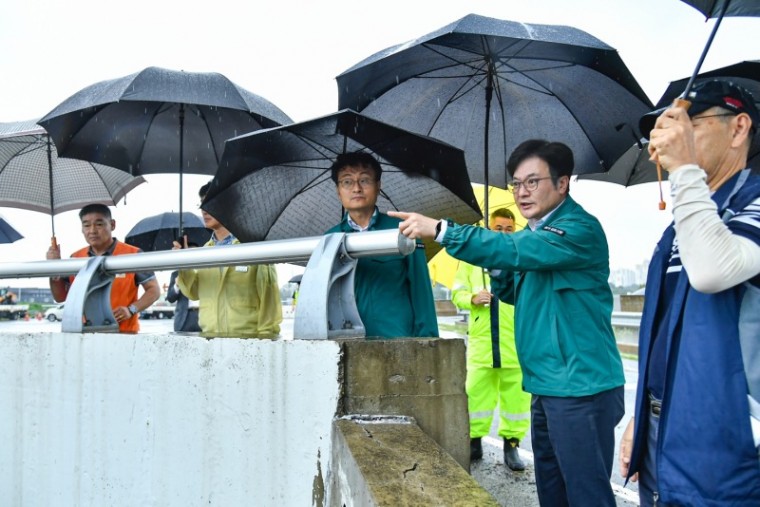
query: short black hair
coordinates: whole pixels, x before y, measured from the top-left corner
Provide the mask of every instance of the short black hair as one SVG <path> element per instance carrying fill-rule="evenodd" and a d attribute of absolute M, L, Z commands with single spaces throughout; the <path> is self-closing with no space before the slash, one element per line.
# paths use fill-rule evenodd
<path fill-rule="evenodd" d="M 204 200 L 211 186 L 211 184 L 213 180 L 211 180 L 202 186 L 201 186 L 198 193 L 201 200 L 202 201 Z"/>
<path fill-rule="evenodd" d="M 493 219 L 498 218 L 502 218 L 509 219 L 515 222 L 515 216 L 512 211 L 506 208 L 497 208 L 491 213 L 490 218 Z"/>
<path fill-rule="evenodd" d="M 525 141 L 515 148 L 509 158 L 507 165 L 507 170 L 512 179 L 518 166 L 527 159 L 536 157 L 546 162 L 549 167 L 553 184 L 556 186 L 559 178 L 563 176 L 571 177 L 574 167 L 574 158 L 572 150 L 566 145 L 560 142 L 551 142 L 539 139 L 535 139 Z"/>
<path fill-rule="evenodd" d="M 80 210 L 79 215 L 80 221 L 86 214 L 96 213 L 104 216 L 111 221 L 112 217 L 111 212 L 109 207 L 102 204 L 96 203 L 94 204 L 90 204 L 85 206 Z"/>
<path fill-rule="evenodd" d="M 331 167 L 331 177 L 337 186 L 338 180 L 338 175 L 341 170 L 346 167 L 357 167 L 373 169 L 374 170 L 377 182 L 381 180 L 382 168 L 377 159 L 370 154 L 365 152 L 351 152 L 339 154 Z"/>

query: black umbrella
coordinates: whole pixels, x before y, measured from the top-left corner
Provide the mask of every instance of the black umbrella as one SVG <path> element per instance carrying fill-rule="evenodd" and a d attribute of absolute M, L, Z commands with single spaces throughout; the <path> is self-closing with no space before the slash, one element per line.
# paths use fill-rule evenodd
<path fill-rule="evenodd" d="M 24 237 L 4 219 L 5 218 L 0 217 L 0 244 L 5 243 L 12 243 Z"/>
<path fill-rule="evenodd" d="M 180 222 L 179 213 L 168 212 L 142 219 L 128 232 L 125 238 L 126 243 L 140 248 L 144 251 L 159 251 L 172 249 L 173 241 L 177 240 L 181 242 L 179 230 Z M 184 211 L 182 219 L 184 226 L 184 234 L 188 236 L 188 242 L 202 246 L 210 239 L 211 231 L 205 228 L 203 220 L 195 214 Z"/>
<path fill-rule="evenodd" d="M 471 14 L 447 26 L 413 41 L 386 49 L 360 62 L 337 77 L 340 108 L 351 108 L 406 129 L 437 138 L 464 149 L 470 177 L 474 182 L 503 187 L 507 184 L 506 163 L 508 155 L 519 143 L 532 138 L 543 138 L 566 143 L 574 150 L 577 173 L 605 170 L 629 147 L 631 136 L 619 126 L 627 124 L 634 128 L 640 116 L 651 109 L 651 103 L 615 50 L 587 33 L 572 27 L 528 24 L 489 18 Z"/>
<path fill-rule="evenodd" d="M 39 122 L 51 135 L 61 156 L 86 160 L 116 167 L 133 175 L 179 172 L 180 178 L 180 212 L 182 212 L 182 176 L 183 172 L 213 175 L 218 165 L 225 140 L 248 132 L 293 122 L 281 110 L 265 99 L 242 88 L 219 73 L 195 73 L 150 67 L 134 74 L 96 83 L 81 90 L 56 107 Z"/>
<path fill-rule="evenodd" d="M 579 175 L 577 179 L 585 179 L 609 182 L 628 186 L 642 183 L 658 181 L 656 165 L 648 159 L 647 140 L 641 139 L 631 147 L 613 166 L 609 171 L 604 173 Z M 752 93 L 758 108 L 760 108 L 760 61 L 744 61 L 738 63 L 699 74 L 695 80 L 695 84 L 700 82 L 717 78 L 729 79 Z M 655 107 L 662 108 L 671 105 L 674 99 L 680 96 L 691 78 L 685 78 L 671 82 Z M 760 134 L 756 131 L 749 153 L 749 166 L 757 168 L 760 158 Z M 648 132 L 654 124 L 655 116 L 649 115 L 642 119 L 642 128 Z"/>
<path fill-rule="evenodd" d="M 647 150 L 648 140 L 642 139 L 630 147 L 615 163 L 608 171 L 600 173 L 594 173 L 579 175 L 576 179 L 583 180 L 592 180 L 618 184 L 622 185 L 626 187 L 638 184 L 658 181 L 657 173 L 655 164 L 649 161 L 649 154 Z"/>
<path fill-rule="evenodd" d="M 342 219 L 342 209 L 329 168 L 339 153 L 362 151 L 375 155 L 382 167 L 382 191 L 377 204 L 382 212 L 390 209 L 419 211 L 431 216 L 448 217 L 461 223 L 471 223 L 480 219 L 480 211 L 469 181 L 462 151 L 437 140 L 409 132 L 366 117 L 350 110 L 344 110 L 318 119 L 256 132 L 227 141 L 221 163 L 202 207 L 223 224 L 243 242 L 292 238 L 320 235 Z M 441 248 L 431 241 L 427 246 L 428 258 Z"/>
<path fill-rule="evenodd" d="M 676 97 L 686 97 L 691 90 L 697 77 L 717 31 L 722 21 L 725 16 L 752 17 L 760 16 L 760 2 L 757 0 L 681 0 L 685 3 L 693 7 L 709 18 L 715 18 L 716 20 L 710 35 L 691 77 L 685 86 Z"/>

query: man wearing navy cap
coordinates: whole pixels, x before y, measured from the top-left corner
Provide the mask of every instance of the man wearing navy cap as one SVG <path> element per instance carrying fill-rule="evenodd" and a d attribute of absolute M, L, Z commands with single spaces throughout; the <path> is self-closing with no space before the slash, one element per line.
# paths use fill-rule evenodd
<path fill-rule="evenodd" d="M 621 441 L 620 458 L 621 473 L 632 480 L 640 479 L 640 505 L 760 505 L 760 464 L 757 457 L 760 440 L 760 177 L 746 168 L 749 149 L 760 119 L 754 98 L 746 90 L 728 81 L 714 80 L 698 84 L 686 98 L 692 103 L 688 110 L 671 106 L 655 119 L 649 114 L 640 123 L 645 136 L 651 128 L 649 153 L 669 173 L 674 219 L 655 249 L 649 269 L 640 331 L 637 409 Z"/>

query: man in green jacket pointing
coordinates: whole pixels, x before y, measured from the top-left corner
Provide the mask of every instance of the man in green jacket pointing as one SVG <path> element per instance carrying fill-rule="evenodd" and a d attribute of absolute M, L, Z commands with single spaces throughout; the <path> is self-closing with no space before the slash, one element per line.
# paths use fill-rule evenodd
<path fill-rule="evenodd" d="M 531 413 L 531 431 L 537 489 L 541 505 L 581 505 L 616 506 L 610 483 L 614 451 L 615 427 L 624 414 L 624 374 L 611 325 L 612 295 L 608 285 L 609 255 L 606 238 L 600 223 L 569 196 L 569 185 L 574 163 L 572 151 L 565 144 L 532 139 L 519 145 L 510 157 L 507 168 L 512 178 L 515 200 L 529 227 L 510 236 L 471 226 L 462 226 L 412 213 L 388 213 L 403 220 L 398 229 L 410 238 L 436 238 L 453 257 L 490 270 L 493 292 L 503 301 L 515 304 L 515 328 L 518 359 L 522 368 L 524 389 L 532 394 Z"/>

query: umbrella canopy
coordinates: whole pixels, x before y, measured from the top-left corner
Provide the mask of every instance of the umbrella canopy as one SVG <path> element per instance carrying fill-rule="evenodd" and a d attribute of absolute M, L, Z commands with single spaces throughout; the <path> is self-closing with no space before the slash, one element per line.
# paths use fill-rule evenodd
<path fill-rule="evenodd" d="M 725 16 L 752 17 L 760 16 L 760 3 L 756 0 L 681 0 L 685 3 L 693 7 L 706 16 L 706 19 L 715 18 L 716 20 L 702 53 L 694 70 L 690 79 L 687 81 L 685 86 L 676 97 L 685 97 L 691 91 L 703 63 L 722 20 Z"/>
<path fill-rule="evenodd" d="M 167 212 L 157 215 L 148 217 L 141 220 L 128 232 L 125 238 L 126 243 L 140 248 L 144 251 L 154 251 L 171 250 L 175 240 L 180 241 L 180 220 L 179 213 Z M 188 212 L 183 213 L 184 234 L 188 236 L 188 242 L 202 246 L 210 239 L 211 231 L 205 228 L 203 220 L 195 214 Z"/>
<path fill-rule="evenodd" d="M 55 237 L 54 215 L 62 212 L 81 208 L 86 205 L 96 203 L 112 206 L 133 189 L 146 181 L 141 177 L 134 177 L 118 169 L 100 164 L 73 159 L 60 158 L 46 131 L 31 121 L 25 122 L 0 123 L 0 206 L 10 207 L 46 213 L 51 215 L 53 237 Z"/>
<path fill-rule="evenodd" d="M 658 181 L 656 166 L 653 162 L 649 161 L 649 154 L 647 150 L 648 140 L 642 139 L 637 143 L 632 145 L 607 172 L 579 175 L 577 179 L 602 181 L 622 185 L 626 187 L 638 184 Z M 663 176 L 667 178 L 668 173 L 666 171 Z"/>
<path fill-rule="evenodd" d="M 313 120 L 256 132 L 228 140 L 221 162 L 202 207 L 223 224 L 243 242 L 292 238 L 320 235 L 342 219 L 342 207 L 330 174 L 330 167 L 339 153 L 362 151 L 375 155 L 382 167 L 382 191 L 376 203 L 382 212 L 390 209 L 422 212 L 430 216 L 449 217 L 462 223 L 472 223 L 480 218 L 480 212 L 468 178 L 462 151 L 439 141 L 391 126 L 349 110 L 345 110 Z M 439 250 L 440 245 L 426 242 L 428 256 Z"/>
<path fill-rule="evenodd" d="M 182 212 L 182 177 L 183 172 L 213 175 L 218 165 L 225 140 L 248 132 L 293 122 L 289 117 L 269 101 L 242 88 L 219 73 L 196 73 L 149 67 L 139 72 L 120 78 L 99 82 L 85 88 L 64 101 L 38 122 L 47 129 L 62 156 L 86 160 L 116 167 L 133 175 L 180 173 L 180 212 Z"/>
<path fill-rule="evenodd" d="M 24 237 L 14 228 L 2 217 L 0 217 L 0 244 L 7 243 L 12 243 Z"/>
<path fill-rule="evenodd" d="M 760 3 L 755 0 L 681 0 L 685 3 L 698 10 L 708 18 L 715 18 L 719 16 L 760 16 Z"/>
<path fill-rule="evenodd" d="M 633 144 L 608 172 L 581 175 L 577 178 L 609 182 L 627 186 L 657 181 L 656 165 L 649 160 L 649 155 L 647 151 L 647 140 L 641 138 L 638 143 Z M 752 93 L 758 108 L 760 108 L 760 61 L 745 61 L 699 74 L 694 84 L 717 78 L 729 79 Z M 674 99 L 682 94 L 690 78 L 685 78 L 671 82 L 655 107 L 662 108 L 671 105 Z M 760 162 L 760 134 L 756 130 L 749 153 L 749 166 L 757 169 Z"/>
<path fill-rule="evenodd" d="M 302 274 L 297 274 L 295 275 L 289 279 L 288 283 L 295 283 L 300 284 L 302 280 Z"/>
<path fill-rule="evenodd" d="M 601 171 L 609 167 L 630 146 L 631 134 L 619 126 L 627 124 L 634 129 L 639 117 L 651 109 L 651 103 L 615 50 L 587 33 L 572 27 L 528 24 L 469 15 L 451 24 L 413 41 L 386 49 L 360 62 L 337 77 L 340 108 L 348 107 L 409 130 L 440 139 L 464 150 L 471 181 L 504 188 L 508 180 L 506 165 L 508 155 L 524 140 L 542 138 L 566 143 L 574 152 L 577 173 Z"/>
<path fill-rule="evenodd" d="M 452 290 L 455 276 L 461 262 L 447 254 L 445 250 L 440 250 L 428 263 L 431 281 L 442 284 Z M 528 223 L 518 210 L 514 200 L 514 196 L 511 191 L 490 186 L 487 192 L 492 211 L 501 208 L 506 208 L 513 212 L 515 216 L 515 230 L 523 229 Z M 486 194 L 485 187 L 479 184 L 472 184 L 473 190 L 481 206 Z M 479 225 L 483 226 L 482 221 Z"/>

